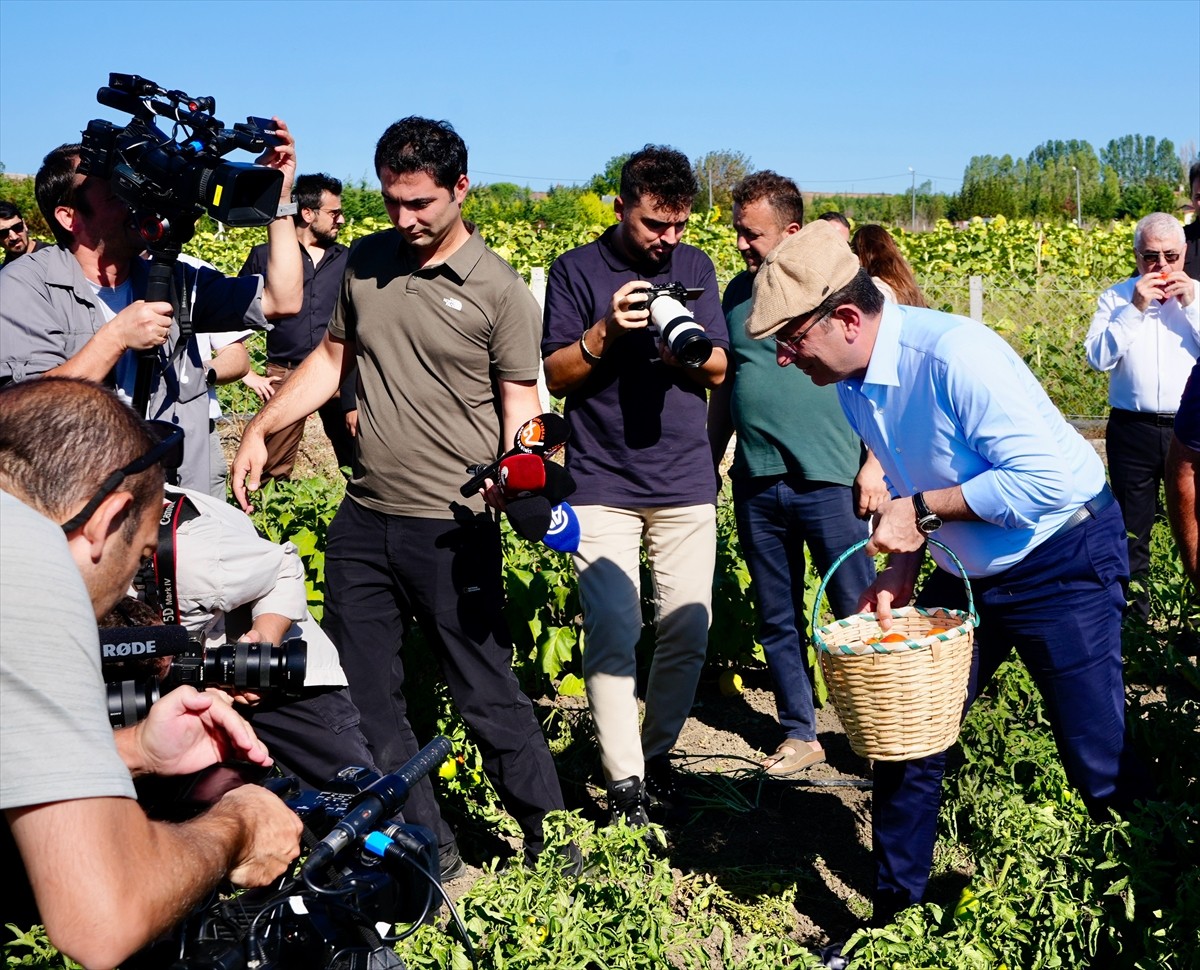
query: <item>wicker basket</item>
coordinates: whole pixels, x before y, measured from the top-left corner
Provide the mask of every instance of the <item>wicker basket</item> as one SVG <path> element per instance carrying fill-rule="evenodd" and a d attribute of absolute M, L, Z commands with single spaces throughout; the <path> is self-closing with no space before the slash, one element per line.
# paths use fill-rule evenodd
<path fill-rule="evenodd" d="M 949 554 L 962 574 L 967 591 L 968 611 L 904 606 L 894 610 L 891 632 L 905 635 L 904 642 L 867 644 L 883 634 L 874 614 L 864 613 L 817 627 L 817 612 L 827 583 L 841 563 L 868 543 L 865 539 L 844 552 L 825 575 L 814 605 L 812 631 L 826 683 L 853 750 L 864 758 L 885 761 L 905 761 L 941 752 L 953 744 L 959 732 L 971 664 L 974 629 L 979 625 L 969 581 L 960 562 L 946 546 L 930 539 Z M 930 635 L 928 631 L 939 628 L 947 632 Z"/>

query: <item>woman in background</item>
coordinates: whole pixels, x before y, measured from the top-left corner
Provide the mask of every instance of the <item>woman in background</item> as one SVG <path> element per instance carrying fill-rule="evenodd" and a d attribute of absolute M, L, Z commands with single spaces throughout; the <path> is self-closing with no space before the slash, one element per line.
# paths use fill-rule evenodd
<path fill-rule="evenodd" d="M 868 224 L 860 227 L 854 234 L 850 246 L 858 257 L 861 265 L 867 271 L 886 298 L 901 305 L 920 307 L 928 306 L 915 280 L 911 267 L 901 253 L 889 232 L 882 225 Z"/>

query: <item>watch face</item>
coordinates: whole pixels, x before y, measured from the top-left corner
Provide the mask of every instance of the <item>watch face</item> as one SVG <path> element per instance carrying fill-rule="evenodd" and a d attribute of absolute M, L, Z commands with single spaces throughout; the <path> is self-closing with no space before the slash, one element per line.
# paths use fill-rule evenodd
<path fill-rule="evenodd" d="M 943 521 L 937 516 L 931 514 L 921 519 L 918 524 L 919 531 L 926 535 L 931 534 L 941 528 Z"/>

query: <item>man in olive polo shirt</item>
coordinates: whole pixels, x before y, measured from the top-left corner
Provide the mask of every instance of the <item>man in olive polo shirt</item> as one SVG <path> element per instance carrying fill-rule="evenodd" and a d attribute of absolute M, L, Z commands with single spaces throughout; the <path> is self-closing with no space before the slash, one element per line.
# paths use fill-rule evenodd
<path fill-rule="evenodd" d="M 325 563 L 327 587 L 325 628 L 338 646 L 353 698 L 362 713 L 361 726 L 381 770 L 394 771 L 420 747 L 407 719 L 399 645 L 414 617 L 425 633 L 460 712 L 483 753 L 485 770 L 524 834 L 527 859 L 543 848 L 542 821 L 548 811 L 564 807 L 555 768 L 528 698 L 521 693 L 511 668 L 512 648 L 504 618 L 499 530 L 479 497 L 457 502 L 467 465 L 496 457 L 523 422 L 541 411 L 536 386 L 541 311 L 525 284 L 463 221 L 460 209 L 468 188 L 466 146 L 448 123 L 408 117 L 390 126 L 377 144 L 375 162 L 393 229 L 363 238 L 350 255 L 339 301 L 325 338 L 248 426 L 233 466 L 233 491 L 243 508 L 260 483 L 266 452 L 263 436 L 314 411 L 334 393 L 346 368 L 358 364 L 358 466 L 330 529 Z M 438 831 L 445 870 L 454 857 L 453 836 L 439 815 L 428 780 L 420 782 L 405 807 L 406 817 Z"/>

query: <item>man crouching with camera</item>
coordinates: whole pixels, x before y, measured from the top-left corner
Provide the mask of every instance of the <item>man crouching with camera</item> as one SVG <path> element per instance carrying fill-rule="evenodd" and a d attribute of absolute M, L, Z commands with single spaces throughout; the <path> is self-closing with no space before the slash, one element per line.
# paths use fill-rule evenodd
<path fill-rule="evenodd" d="M 234 789 L 196 819 L 176 825 L 150 820 L 137 803 L 131 776 L 188 774 L 225 759 L 270 764 L 265 748 L 231 707 L 213 694 L 182 687 L 155 704 L 145 722 L 115 733 L 110 730 L 95 622 L 122 597 L 139 565 L 156 547 L 163 492 L 162 461 L 182 443 L 178 429 L 161 440 L 115 394 L 85 380 L 44 378 L 0 390 L 0 745 L 3 761 L 0 800 L 6 823 L 0 833 L 0 852 L 12 863 L 18 850 L 32 889 L 6 893 L 4 921 L 26 926 L 41 919 L 54 946 L 89 967 L 112 967 L 181 919 L 225 877 L 238 886 L 263 886 L 282 874 L 299 852 L 300 821 L 275 795 L 253 785 Z"/>

